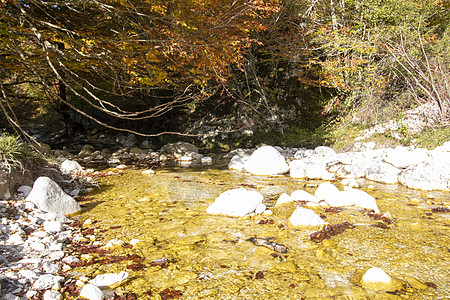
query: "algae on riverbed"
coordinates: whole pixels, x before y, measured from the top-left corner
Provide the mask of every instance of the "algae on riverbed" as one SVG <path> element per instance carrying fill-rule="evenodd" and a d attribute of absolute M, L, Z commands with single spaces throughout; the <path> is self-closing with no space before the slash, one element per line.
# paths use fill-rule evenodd
<path fill-rule="evenodd" d="M 73 270 L 91 277 L 100 274 L 127 270 L 132 278 L 119 289 L 134 293 L 140 299 L 167 297 L 218 299 L 319 299 L 328 297 L 335 299 L 433 299 L 450 296 L 450 259 L 448 230 L 449 214 L 431 212 L 433 202 L 442 206 L 449 194 L 434 193 L 434 200 L 426 199 L 420 192 L 396 186 L 377 185 L 369 193 L 375 197 L 382 212 L 390 212 L 394 220 L 392 225 L 376 227 L 379 222 L 362 210 L 351 209 L 327 212 L 322 208 L 314 209 L 331 224 L 349 222 L 357 226 L 322 242 L 312 242 L 309 235 L 320 228 L 313 227 L 293 227 L 288 219 L 296 207 L 303 204 L 294 202 L 272 208 L 280 193 L 303 189 L 312 193 L 319 182 L 295 180 L 287 177 L 260 177 L 220 170 L 184 170 L 162 170 L 151 176 L 142 175 L 139 170 L 127 170 L 120 175 L 100 179 L 101 190 L 92 195 L 94 201 L 88 204 L 80 219 L 92 219 L 96 242 L 103 245 L 113 238 L 129 242 L 134 238 L 141 241 L 131 247 L 114 247 L 114 255 L 139 255 L 144 269 L 127 268 L 134 263 L 128 260 L 116 263 L 97 264 Z M 242 186 L 258 191 L 265 196 L 264 202 L 274 214 L 239 218 L 206 214 L 206 209 L 222 191 Z M 390 291 L 375 291 L 361 287 L 354 279 L 357 273 L 375 266 L 379 267 L 404 284 L 401 289 Z M 268 238 L 288 248 L 288 253 L 278 253 L 264 247 L 259 247 L 245 240 L 252 237 Z M 153 263 L 163 258 L 168 264 Z"/>

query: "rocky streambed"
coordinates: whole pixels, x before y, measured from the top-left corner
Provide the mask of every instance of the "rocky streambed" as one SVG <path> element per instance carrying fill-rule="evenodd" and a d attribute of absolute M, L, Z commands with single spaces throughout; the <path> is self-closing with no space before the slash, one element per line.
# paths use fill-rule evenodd
<path fill-rule="evenodd" d="M 75 218 L 77 222 L 61 220 L 38 210 L 28 202 L 4 202 L 4 206 L 19 207 L 18 220 L 36 223 L 22 223 L 18 248 L 8 250 L 17 222 L 4 217 L 3 249 L 26 257 L 33 237 L 40 255 L 26 273 L 26 263 L 6 254 L 1 275 L 7 284 L 2 291 L 12 299 L 30 297 L 52 299 L 85 297 L 89 299 L 115 298 L 130 299 L 222 299 L 303 299 L 444 299 L 450 296 L 450 259 L 448 229 L 450 225 L 449 199 L 446 191 L 448 162 L 440 159 L 449 154 L 448 144 L 432 151 L 423 150 L 422 160 L 404 154 L 417 151 L 413 149 L 373 149 L 370 144 L 360 144 L 364 149 L 347 154 L 338 154 L 325 147 L 312 150 L 268 148 L 234 151 L 225 157 L 231 170 L 202 163 L 193 148 L 173 155 L 184 165 L 193 164 L 197 167 L 167 167 L 152 171 L 116 164 L 96 175 L 99 186 L 86 196 L 77 198 L 83 209 Z M 421 190 L 406 188 L 400 176 L 407 171 L 418 175 L 414 168 L 421 163 L 432 168 L 422 168 L 429 176 L 413 176 L 417 182 L 430 182 L 429 178 L 440 178 L 438 188 L 423 185 Z M 60 251 L 61 257 L 48 261 L 45 253 Z M 392 168 L 376 168 L 377 161 L 399 170 L 392 173 Z M 44 263 L 59 265 L 54 270 L 44 269 Z M 54 280 L 43 288 L 38 285 L 49 278 Z M 368 174 L 379 174 L 370 180 Z M 222 202 L 235 205 L 213 205 Z M 353 195 L 357 196 L 356 200 L 347 201 Z"/>

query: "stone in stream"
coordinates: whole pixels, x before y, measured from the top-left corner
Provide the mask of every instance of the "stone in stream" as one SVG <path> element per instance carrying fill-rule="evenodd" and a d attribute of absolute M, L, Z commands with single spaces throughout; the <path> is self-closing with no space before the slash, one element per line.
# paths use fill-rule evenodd
<path fill-rule="evenodd" d="M 271 146 L 262 146 L 253 152 L 251 156 L 245 161 L 244 165 L 244 169 L 248 172 L 254 175 L 274 175 L 283 174 L 289 171 L 289 167 L 284 156 L 282 156 L 278 150 Z"/>
<path fill-rule="evenodd" d="M 80 205 L 71 197 L 64 192 L 54 181 L 47 177 L 39 177 L 35 182 L 32 190 L 28 196 L 27 196 L 26 200 L 35 204 L 40 210 L 53 213 L 60 217 L 80 211 L 81 209 Z"/>
<path fill-rule="evenodd" d="M 354 207 L 358 207 L 372 210 L 376 213 L 381 213 L 377 205 L 375 198 L 370 195 L 364 191 L 350 188 L 343 191 L 339 191 L 334 193 L 328 194 L 324 197 L 325 202 L 332 207 L 344 207 L 349 206 Z"/>
<path fill-rule="evenodd" d="M 360 282 L 363 287 L 370 290 L 381 291 L 391 291 L 402 290 L 404 282 L 390 277 L 385 271 L 380 268 L 372 267 L 366 271 L 362 277 Z"/>
<path fill-rule="evenodd" d="M 245 153 L 238 153 L 233 156 L 228 164 L 228 169 L 231 170 L 242 171 L 244 168 L 244 164 L 249 158 L 251 156 Z"/>
<path fill-rule="evenodd" d="M 276 206 L 280 205 L 284 203 L 288 203 L 294 201 L 303 201 L 316 203 L 320 202 L 316 196 L 312 195 L 307 192 L 303 190 L 296 190 L 290 195 L 286 194 L 288 193 L 283 193 L 278 199 L 275 205 Z"/>
<path fill-rule="evenodd" d="M 262 246 L 274 251 L 281 253 L 287 253 L 287 247 L 285 246 L 269 240 L 271 239 L 269 238 L 261 238 L 253 237 L 246 240 L 247 241 L 251 242 L 255 245 L 258 246 Z"/>
<path fill-rule="evenodd" d="M 237 217 L 242 217 L 255 211 L 262 202 L 264 197 L 258 192 L 254 191 L 249 191 L 243 188 L 229 190 L 224 192 L 216 198 L 214 203 L 213 203 L 207 208 L 206 212 L 210 214 L 222 214 Z"/>
<path fill-rule="evenodd" d="M 312 210 L 310 209 L 299 207 L 294 211 L 289 220 L 293 226 L 318 226 L 326 224 L 326 222 L 318 215 Z"/>
<path fill-rule="evenodd" d="M 324 200 L 328 195 L 331 195 L 337 192 L 339 192 L 338 188 L 333 184 L 328 182 L 324 182 L 319 185 L 315 192 L 315 196 L 320 200 Z"/>

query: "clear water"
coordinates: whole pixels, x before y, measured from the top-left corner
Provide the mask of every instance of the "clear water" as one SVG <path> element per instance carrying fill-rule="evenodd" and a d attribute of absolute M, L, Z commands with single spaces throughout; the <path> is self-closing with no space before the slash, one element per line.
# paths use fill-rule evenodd
<path fill-rule="evenodd" d="M 125 268 L 133 262 L 128 261 L 112 264 L 98 264 L 76 269 L 74 273 L 93 277 L 98 274 L 127 271 L 132 277 L 115 292 L 132 292 L 140 299 L 161 299 L 160 293 L 166 289 L 177 292 L 180 299 L 432 299 L 450 299 L 450 213 L 432 213 L 431 208 L 449 205 L 449 194 L 437 192 L 424 193 L 399 186 L 362 182 L 362 188 L 375 197 L 382 213 L 390 212 L 394 221 L 387 229 L 370 226 L 379 222 L 370 218 L 362 210 L 348 209 L 338 213 L 328 213 L 322 208 L 314 209 L 331 224 L 346 222 L 359 225 L 327 240 L 318 243 L 310 240 L 310 234 L 320 228 L 314 227 L 293 227 L 289 221 L 290 214 L 302 203 L 291 203 L 275 207 L 274 203 L 281 193 L 304 189 L 313 194 L 319 182 L 296 180 L 286 177 L 261 177 L 221 170 L 170 169 L 158 171 L 156 175 L 142 175 L 140 170 L 126 170 L 123 174 L 99 179 L 101 190 L 93 192 L 94 201 L 87 204 L 85 211 L 79 217 L 82 221 L 89 218 L 94 222 L 89 227 L 96 228 L 96 243 L 105 244 L 112 239 L 120 239 L 126 242 L 136 239 L 142 240 L 132 248 L 115 247 L 115 255 L 137 254 L 142 258 L 143 270 L 133 271 Z M 264 194 L 264 202 L 274 214 L 239 218 L 206 214 L 205 210 L 222 191 L 243 186 Z M 372 267 L 380 267 L 400 284 L 394 287 L 381 289 L 363 286 L 359 280 L 363 272 Z M 286 254 L 275 253 L 268 248 L 256 246 L 245 240 L 254 236 L 268 238 L 289 248 Z M 152 261 L 165 257 L 170 262 L 166 268 L 156 265 L 152 267 Z M 374 185 L 373 189 L 365 189 L 368 184 Z M 429 287 L 423 283 L 434 284 L 438 287 Z M 339 182 L 333 182 L 341 189 Z"/>

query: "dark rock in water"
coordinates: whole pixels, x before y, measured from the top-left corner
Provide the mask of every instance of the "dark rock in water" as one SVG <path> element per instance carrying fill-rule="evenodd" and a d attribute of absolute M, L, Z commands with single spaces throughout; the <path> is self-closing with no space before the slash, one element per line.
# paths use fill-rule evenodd
<path fill-rule="evenodd" d="M 270 241 L 270 238 L 261 238 L 253 237 L 246 240 L 247 241 L 251 242 L 255 245 L 258 246 L 262 246 L 277 252 L 282 253 L 287 253 L 287 247 L 283 245 Z"/>
<path fill-rule="evenodd" d="M 354 225 L 348 222 L 344 222 L 342 223 L 331 225 L 326 225 L 322 230 L 315 232 L 310 235 L 310 239 L 316 242 L 320 242 L 324 240 L 324 239 L 328 239 L 332 237 L 333 236 L 343 233 L 346 229 L 349 229 L 354 227 Z"/>

